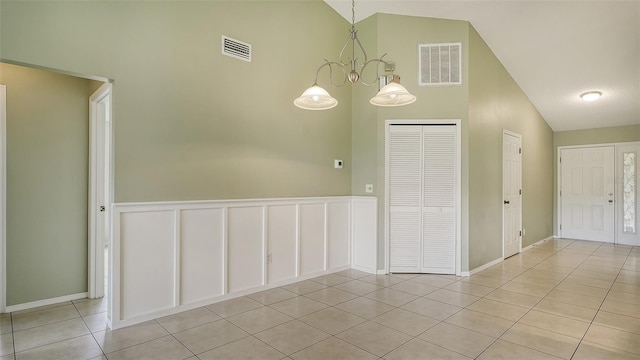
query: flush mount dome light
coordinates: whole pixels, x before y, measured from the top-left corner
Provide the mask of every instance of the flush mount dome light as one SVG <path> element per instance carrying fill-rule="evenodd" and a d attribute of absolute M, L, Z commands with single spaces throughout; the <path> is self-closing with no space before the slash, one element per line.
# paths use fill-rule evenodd
<path fill-rule="evenodd" d="M 585 101 L 592 101 L 596 100 L 602 96 L 602 92 L 598 91 L 590 91 L 580 94 L 580 98 Z"/>

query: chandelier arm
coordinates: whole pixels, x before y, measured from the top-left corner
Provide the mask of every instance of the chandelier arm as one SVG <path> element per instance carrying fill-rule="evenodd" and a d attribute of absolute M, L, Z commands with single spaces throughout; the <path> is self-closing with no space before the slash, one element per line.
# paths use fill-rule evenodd
<path fill-rule="evenodd" d="M 356 40 L 353 42 L 357 42 L 357 44 L 360 50 L 364 56 L 364 59 L 362 67 L 368 62 L 368 57 L 364 48 L 357 36 L 356 36 L 354 40 Z M 353 51 L 354 53 L 354 59 L 355 57 L 355 47 Z"/>
<path fill-rule="evenodd" d="M 333 61 L 329 61 L 325 59 L 325 63 L 320 66 L 317 71 L 315 78 L 314 85 L 317 85 L 319 74 L 321 70 L 325 67 L 329 66 L 329 80 L 331 85 L 337 87 L 341 87 L 345 85 L 347 81 L 347 77 L 345 68 L 345 64 L 343 64 Z M 337 66 L 342 70 L 343 74 L 343 79 L 342 83 L 335 83 L 333 76 L 333 65 Z"/>
<path fill-rule="evenodd" d="M 344 66 L 347 64 L 344 59 L 344 53 L 351 40 L 352 39 L 348 39 L 344 44 L 339 54 L 340 65 Z"/>
<path fill-rule="evenodd" d="M 369 86 L 371 86 L 376 85 L 378 80 L 380 76 L 379 68 L 380 64 L 388 65 L 389 63 L 382 59 L 386 56 L 386 52 L 378 59 L 373 59 L 369 60 L 362 65 L 361 70 L 361 74 L 363 75 L 366 66 L 371 63 L 377 63 L 376 68 L 376 75 L 373 81 L 369 82 L 365 81 L 363 77 L 361 77 L 361 81 L 364 85 Z"/>

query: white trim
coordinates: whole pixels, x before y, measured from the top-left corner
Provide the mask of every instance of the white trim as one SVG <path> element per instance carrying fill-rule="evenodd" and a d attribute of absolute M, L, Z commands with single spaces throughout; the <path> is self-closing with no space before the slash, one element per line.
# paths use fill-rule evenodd
<path fill-rule="evenodd" d="M 522 177 L 523 167 L 522 144 L 523 140 L 522 135 L 503 128 L 502 157 L 502 197 L 504 201 L 504 136 L 507 135 L 512 136 L 518 139 L 520 148 L 519 157 L 519 167 L 518 171 L 520 195 L 520 204 L 519 219 L 520 231 L 518 239 L 519 245 L 519 253 L 522 253 L 523 230 L 523 208 L 524 208 L 522 191 L 523 187 L 523 182 Z M 505 224 L 504 203 L 501 207 L 502 211 L 502 258 L 505 259 L 505 235 L 504 230 Z"/>
<path fill-rule="evenodd" d="M 461 148 L 462 141 L 461 134 L 462 123 L 460 119 L 391 119 L 385 121 L 385 184 L 384 207 L 384 247 L 385 251 L 384 262 L 384 273 L 388 275 L 390 262 L 389 255 L 389 215 L 389 146 L 390 126 L 393 125 L 455 125 L 456 129 L 456 171 L 457 175 L 456 184 L 456 268 L 456 275 L 462 274 L 462 256 L 461 232 L 462 228 L 462 171 Z"/>
<path fill-rule="evenodd" d="M 504 261 L 504 258 L 499 258 L 492 261 L 472 270 L 469 272 L 463 272 L 458 276 L 470 276 L 500 263 Z M 520 254 L 544 243 L 544 242 L 558 238 L 554 236 L 550 236 L 534 243 L 526 247 L 521 249 L 521 253 Z"/>
<path fill-rule="evenodd" d="M 546 238 L 538 241 L 522 249 L 522 253 L 523 252 L 527 251 L 544 243 L 557 237 L 553 236 L 550 236 Z"/>
<path fill-rule="evenodd" d="M 107 121 L 109 128 L 98 126 L 98 104 L 106 100 L 109 101 L 108 117 L 112 117 L 112 85 L 109 83 L 105 83 L 89 97 L 89 103 L 90 110 L 89 127 L 89 165 L 88 220 L 88 293 L 90 298 L 100 297 L 103 293 L 104 285 L 103 281 L 104 277 L 104 265 L 103 260 L 104 256 L 102 247 L 97 245 L 98 238 L 97 229 L 97 212 L 100 205 L 98 199 L 97 187 L 98 175 L 98 146 L 102 143 L 98 140 L 105 137 L 105 133 L 99 133 L 101 129 L 111 134 L 111 118 Z M 112 135 L 108 139 L 109 142 L 108 147 L 110 152 L 108 168 L 109 170 L 109 192 L 110 196 L 109 203 L 111 203 L 113 198 L 113 156 Z M 107 211 L 111 210 L 109 204 L 104 204 Z M 110 232 L 110 225 L 107 225 L 105 231 Z M 110 217 L 109 212 L 105 215 Z"/>
<path fill-rule="evenodd" d="M 6 306 L 6 85 L 0 85 L 0 313 L 4 313 Z"/>
<path fill-rule="evenodd" d="M 26 303 L 8 306 L 6 309 L 6 313 L 31 309 L 44 306 L 51 305 L 74 300 L 83 299 L 87 298 L 88 292 L 74 294 L 58 297 L 40 300 Z"/>
<path fill-rule="evenodd" d="M 475 274 L 488 268 L 498 264 L 504 261 L 504 258 L 499 258 L 492 261 L 481 266 L 470 271 L 469 271 L 467 276 L 470 276 Z"/>
<path fill-rule="evenodd" d="M 322 271 L 304 275 L 299 277 L 284 280 L 273 283 L 222 295 L 215 298 L 182 305 L 181 306 L 147 314 L 124 320 L 118 320 L 116 328 L 109 326 L 113 330 L 120 328 L 133 325 L 163 317 L 179 313 L 197 308 L 214 304 L 224 301 L 248 295 L 267 290 L 292 284 L 320 276 L 331 274 L 350 269 L 350 265 L 346 265 L 327 271 Z"/>
<path fill-rule="evenodd" d="M 109 326 L 114 329 L 201 306 L 334 272 L 356 267 L 353 260 L 357 258 L 361 265 L 371 267 L 361 270 L 376 274 L 377 244 L 377 197 L 334 196 L 328 197 L 273 199 L 230 200 L 112 204 L 112 241 L 110 261 L 110 294 L 107 317 Z M 204 210 L 218 209 L 220 213 L 216 215 L 221 223 L 223 236 L 219 240 L 224 252 L 215 260 L 223 263 L 220 273 L 201 273 L 202 276 L 221 276 L 223 280 L 223 291 L 213 293 L 193 301 L 181 298 L 182 285 L 180 271 L 183 265 L 191 264 L 190 259 L 180 255 L 181 234 L 182 210 Z M 165 282 L 161 283 L 160 295 L 167 296 L 171 293 L 173 297 L 168 303 L 145 306 L 146 296 L 153 296 L 121 288 L 121 280 L 128 277 L 126 271 L 136 271 L 135 267 L 145 265 L 145 260 L 152 260 L 153 253 L 146 253 L 132 245 L 146 234 L 146 230 L 130 232 L 126 229 L 136 229 L 136 219 L 144 218 L 145 227 L 155 228 L 154 223 L 145 222 L 156 213 L 169 213 L 173 225 L 170 230 L 165 225 L 162 237 L 167 245 L 170 238 L 174 264 L 154 263 L 164 270 L 172 269 L 175 277 L 171 286 Z M 252 282 L 250 288 L 237 291 L 229 288 L 230 271 L 229 266 L 229 242 L 234 241 L 228 237 L 228 210 L 235 208 L 260 208 L 262 216 L 258 219 L 248 219 L 242 226 L 252 227 L 255 231 L 260 228 L 262 249 L 255 249 L 263 258 L 252 267 L 263 271 L 260 281 Z M 284 221 L 296 225 L 296 269 L 291 269 L 293 276 L 281 281 L 269 282 L 267 258 L 268 248 L 268 226 L 276 226 L 280 224 L 268 224 L 268 207 L 294 205 L 297 211 Z M 304 231 L 300 211 L 301 206 L 306 204 L 323 205 L 325 237 L 317 239 L 324 252 L 311 255 L 323 265 L 312 273 L 301 276 L 301 235 Z M 329 204 L 344 204 L 349 209 L 344 223 L 340 221 L 342 228 L 339 232 L 348 236 L 340 237 L 342 253 L 337 255 L 342 261 L 332 266 L 329 252 L 332 239 L 328 229 L 331 212 Z M 124 251 L 137 251 L 135 259 L 123 265 L 121 257 Z M 136 311 L 124 314 L 121 309 L 135 303 Z M 154 221 L 168 221 L 165 217 Z"/>

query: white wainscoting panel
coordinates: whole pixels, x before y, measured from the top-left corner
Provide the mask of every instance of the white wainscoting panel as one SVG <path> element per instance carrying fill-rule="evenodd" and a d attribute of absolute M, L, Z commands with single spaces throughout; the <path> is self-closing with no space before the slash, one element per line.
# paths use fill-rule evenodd
<path fill-rule="evenodd" d="M 267 259 L 269 260 L 267 266 L 267 281 L 270 283 L 291 279 L 297 277 L 297 260 L 298 256 L 297 227 L 297 205 L 274 205 L 268 207 L 267 222 Z"/>
<path fill-rule="evenodd" d="M 352 244 L 353 248 L 351 267 L 355 269 L 372 273 L 377 273 L 377 256 L 378 252 L 377 235 L 377 202 L 375 198 L 361 197 L 354 197 L 353 202 L 352 220 L 353 224 Z"/>
<path fill-rule="evenodd" d="M 376 273 L 377 255 L 377 201 L 375 197 L 339 197 L 208 201 L 113 204 L 112 237 L 110 267 L 110 291 L 113 295 L 109 304 L 108 315 L 110 326 L 115 329 L 224 300 L 353 267 L 371 273 Z"/>
<path fill-rule="evenodd" d="M 300 274 L 303 275 L 318 273 L 325 270 L 325 232 L 326 228 L 325 219 L 325 204 L 304 204 L 300 206 Z"/>
<path fill-rule="evenodd" d="M 239 208 L 228 208 L 228 231 L 227 235 L 228 259 L 228 291 L 230 293 L 257 287 L 263 285 L 264 258 L 263 237 L 263 207 L 237 207 Z"/>
<path fill-rule="evenodd" d="M 350 203 L 327 203 L 328 210 L 327 213 L 328 248 L 327 255 L 328 253 L 327 265 L 329 269 L 350 264 L 350 226 Z"/>
<path fill-rule="evenodd" d="M 175 245 L 175 232 L 174 211 L 154 211 L 150 212 L 137 212 L 122 214 L 121 219 L 121 238 L 128 239 L 135 239 L 135 241 L 127 241 L 120 244 L 121 302 L 121 319 L 131 318 L 172 308 L 175 304 L 175 259 L 174 255 Z"/>
<path fill-rule="evenodd" d="M 181 211 L 180 234 L 181 245 L 180 252 L 180 304 L 189 304 L 219 296 L 224 295 L 224 264 L 225 260 L 224 251 L 224 213 L 222 209 L 194 209 Z"/>

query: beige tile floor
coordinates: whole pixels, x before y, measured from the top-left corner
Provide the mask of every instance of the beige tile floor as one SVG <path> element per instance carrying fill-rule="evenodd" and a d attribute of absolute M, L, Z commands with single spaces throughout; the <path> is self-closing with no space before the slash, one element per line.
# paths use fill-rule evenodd
<path fill-rule="evenodd" d="M 324 359 L 640 359 L 640 248 L 581 241 L 552 240 L 470 277 L 460 278 L 454 276 L 403 274 L 374 276 L 353 269 L 296 283 L 114 331 L 105 329 L 106 300 L 80 300 L 0 316 L 0 360 L 15 359 Z"/>

